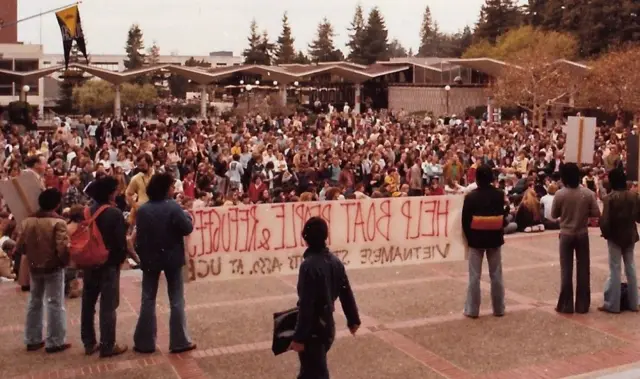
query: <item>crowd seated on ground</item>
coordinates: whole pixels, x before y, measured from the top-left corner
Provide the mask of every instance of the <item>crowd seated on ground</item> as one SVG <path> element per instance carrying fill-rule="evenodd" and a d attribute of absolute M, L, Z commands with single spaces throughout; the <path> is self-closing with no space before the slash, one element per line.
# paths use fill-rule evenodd
<path fill-rule="evenodd" d="M 534 232 L 558 228 L 558 221 L 551 217 L 550 209 L 555 191 L 560 187 L 559 169 L 562 164 L 565 139 L 562 122 L 548 122 L 542 127 L 534 127 L 525 119 L 490 122 L 469 117 L 417 117 L 409 115 L 403 110 L 373 111 L 357 114 L 348 108 L 329 107 L 332 113 L 280 115 L 251 114 L 243 117 L 213 117 L 203 121 L 171 116 L 159 123 L 139 122 L 134 116 L 115 119 L 106 117 L 55 118 L 56 132 L 18 134 L 16 126 L 5 125 L 0 140 L 0 162 L 3 179 L 18 176 L 28 160 L 42 162 L 44 186 L 57 188 L 64 194 L 63 203 L 64 209 L 88 202 L 84 189 L 94 180 L 109 174 L 119 181 L 117 205 L 125 212 L 129 211 L 127 188 L 142 161 L 151 164 L 154 171 L 171 173 L 177 180 L 177 200 L 186 208 L 284 202 L 456 194 L 463 195 L 475 188 L 475 168 L 481 163 L 489 165 L 495 173 L 495 185 L 505 192 L 506 232 Z M 602 197 L 606 192 L 605 172 L 626 162 L 625 136 L 629 129 L 618 122 L 612 125 L 600 124 L 597 131 L 593 165 L 584 166 L 583 185 Z M 15 226 L 9 219 L 9 213 L 3 213 L 2 235 L 7 236 Z"/>

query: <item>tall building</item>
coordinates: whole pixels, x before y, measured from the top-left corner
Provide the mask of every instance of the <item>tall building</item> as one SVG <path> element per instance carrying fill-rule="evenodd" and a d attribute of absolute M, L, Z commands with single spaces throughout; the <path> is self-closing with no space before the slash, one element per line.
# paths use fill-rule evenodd
<path fill-rule="evenodd" d="M 0 43 L 17 43 L 18 41 L 17 25 L 14 23 L 17 21 L 18 13 L 18 0 L 0 0 Z M 8 25 L 12 25 L 4 27 L 3 25 Z"/>

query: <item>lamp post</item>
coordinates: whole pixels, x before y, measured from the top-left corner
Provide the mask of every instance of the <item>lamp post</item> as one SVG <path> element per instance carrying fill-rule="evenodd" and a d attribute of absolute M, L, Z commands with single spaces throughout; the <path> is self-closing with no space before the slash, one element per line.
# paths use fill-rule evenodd
<path fill-rule="evenodd" d="M 449 103 L 449 99 L 451 87 L 448 85 L 447 84 L 444 88 L 446 93 L 446 114 L 448 117 L 450 109 Z"/>
<path fill-rule="evenodd" d="M 22 98 L 24 102 L 27 102 L 27 95 L 30 90 L 30 87 L 28 85 L 24 85 L 21 90 L 22 92 Z"/>
<path fill-rule="evenodd" d="M 246 110 L 250 111 L 250 102 L 251 90 L 254 88 L 249 84 L 248 83 L 245 87 L 245 90 L 247 95 L 247 99 L 248 109 Z"/>

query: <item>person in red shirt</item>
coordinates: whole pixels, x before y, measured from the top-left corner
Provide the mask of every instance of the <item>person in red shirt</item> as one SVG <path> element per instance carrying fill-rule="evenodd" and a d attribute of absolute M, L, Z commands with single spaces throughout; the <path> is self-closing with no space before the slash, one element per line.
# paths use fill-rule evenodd
<path fill-rule="evenodd" d="M 184 197 L 190 199 L 195 199 L 195 188 L 194 173 L 191 171 L 187 173 L 183 182 L 183 189 Z"/>
<path fill-rule="evenodd" d="M 257 203 L 260 199 L 261 194 L 267 189 L 267 187 L 260 176 L 261 175 L 255 175 L 251 182 L 249 186 L 248 192 L 249 198 L 252 203 Z"/>
<path fill-rule="evenodd" d="M 433 196 L 437 196 L 444 195 L 444 190 L 440 184 L 439 179 L 438 177 L 435 177 L 431 179 L 430 188 L 430 195 Z"/>

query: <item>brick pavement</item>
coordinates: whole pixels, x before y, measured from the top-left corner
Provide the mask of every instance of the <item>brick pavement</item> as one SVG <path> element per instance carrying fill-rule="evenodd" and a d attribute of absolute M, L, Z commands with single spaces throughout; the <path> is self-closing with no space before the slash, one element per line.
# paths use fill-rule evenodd
<path fill-rule="evenodd" d="M 640 325 L 637 314 L 608 315 L 595 311 L 602 300 L 602 287 L 607 275 L 606 246 L 597 235 L 592 236 L 592 312 L 586 315 L 558 315 L 554 311 L 559 279 L 559 266 L 557 260 L 557 234 L 547 233 L 534 236 L 517 236 L 509 239 L 503 250 L 504 272 L 507 291 L 507 315 L 502 318 L 491 317 L 488 277 L 483 279 L 483 304 L 480 319 L 469 320 L 461 315 L 466 287 L 466 262 L 397 267 L 382 267 L 349 271 L 362 314 L 363 326 L 356 338 L 351 337 L 345 327 L 341 326 L 329 359 L 333 377 L 341 379 L 432 378 L 562 378 L 624 366 L 640 361 Z M 248 378 L 293 378 L 297 365 L 294 354 L 274 358 L 270 352 L 271 313 L 295 304 L 295 277 L 283 277 L 189 284 L 186 291 L 189 329 L 199 346 L 197 351 L 177 356 L 168 354 L 168 302 L 164 288 L 158 296 L 158 353 L 147 357 L 131 353 L 109 360 L 83 356 L 79 339 L 79 300 L 67 301 L 69 341 L 75 346 L 68 352 L 50 357 L 43 352 L 25 353 L 22 343 L 25 296 L 11 284 L 0 285 L 0 337 L 4 343 L 0 348 L 0 378 L 7 378 L 161 378 Z M 140 302 L 140 278 L 123 276 L 118 331 L 119 340 L 130 345 Z M 337 312 L 338 325 L 344 324 L 342 314 Z"/>

